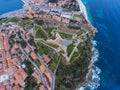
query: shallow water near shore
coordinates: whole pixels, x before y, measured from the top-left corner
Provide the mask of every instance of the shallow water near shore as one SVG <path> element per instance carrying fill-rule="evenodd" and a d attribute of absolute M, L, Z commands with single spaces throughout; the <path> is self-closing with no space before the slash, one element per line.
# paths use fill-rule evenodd
<path fill-rule="evenodd" d="M 22 0 L 0 0 L 0 15 L 6 13 L 17 10 L 22 8 L 24 3 L 23 4 Z"/>
<path fill-rule="evenodd" d="M 98 62 L 95 63 L 96 66 L 102 71 L 99 76 L 100 78 L 100 86 L 96 89 L 99 90 L 120 90 L 120 69 L 119 65 L 120 61 L 120 0 L 82 0 L 85 5 L 87 9 L 88 17 L 92 24 L 97 28 L 98 32 L 95 36 L 94 39 L 95 40 L 97 44 L 96 48 L 98 49 L 99 53 Z M 87 89 L 85 90 L 89 90 L 91 89 Z M 93 90 L 92 88 L 91 90 Z"/>

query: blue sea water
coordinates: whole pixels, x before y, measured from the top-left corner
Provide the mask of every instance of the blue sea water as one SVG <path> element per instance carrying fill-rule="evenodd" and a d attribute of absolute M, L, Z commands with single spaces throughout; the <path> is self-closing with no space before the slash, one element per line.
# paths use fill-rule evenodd
<path fill-rule="evenodd" d="M 100 86 L 96 89 L 99 90 L 120 90 L 120 0 L 82 0 L 86 6 L 89 19 L 93 25 L 97 28 L 98 32 L 93 39 L 97 41 L 97 45 L 96 48 L 98 49 L 99 53 L 99 61 L 94 64 L 102 70 L 102 71 L 99 76 L 100 78 Z M 22 8 L 23 4 L 24 3 L 20 0 L 0 0 L 0 15 L 5 13 L 8 12 L 16 10 Z"/>
<path fill-rule="evenodd" d="M 23 3 L 22 0 L 0 0 L 0 15 L 8 12 L 20 9 L 23 7 Z"/>
<path fill-rule="evenodd" d="M 96 66 L 100 68 L 102 72 L 101 72 L 99 76 L 100 78 L 100 86 L 96 89 L 99 90 L 120 90 L 120 0 L 82 0 L 86 7 L 87 11 L 88 17 L 92 24 L 96 27 L 98 31 L 93 39 L 98 42 L 97 43 L 96 49 L 97 48 L 99 52 L 99 56 L 98 59 L 99 61 L 95 63 Z"/>

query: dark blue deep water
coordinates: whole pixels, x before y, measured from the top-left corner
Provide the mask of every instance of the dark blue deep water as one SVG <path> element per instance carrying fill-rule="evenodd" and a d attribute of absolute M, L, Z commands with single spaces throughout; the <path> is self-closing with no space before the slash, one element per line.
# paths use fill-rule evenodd
<path fill-rule="evenodd" d="M 99 76 L 100 76 L 100 85 L 97 90 L 120 90 L 120 0 L 83 0 L 84 3 L 87 9 L 88 17 L 92 24 L 97 28 L 98 32 L 93 39 L 97 41 L 97 47 L 96 47 L 99 51 L 100 55 L 98 59 L 100 60 L 95 64 L 102 70 L 102 71 Z"/>
<path fill-rule="evenodd" d="M 23 4 L 22 0 L 0 0 L 0 15 L 5 13 L 8 12 L 13 11 L 19 9 L 21 9 L 23 5 Z"/>

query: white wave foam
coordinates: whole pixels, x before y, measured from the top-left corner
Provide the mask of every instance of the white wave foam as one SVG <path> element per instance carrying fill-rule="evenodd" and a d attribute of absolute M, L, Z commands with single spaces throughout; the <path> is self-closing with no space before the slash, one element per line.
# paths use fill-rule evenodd
<path fill-rule="evenodd" d="M 98 88 L 98 86 L 100 86 L 99 82 L 100 78 L 99 75 L 101 72 L 101 71 L 98 67 L 93 64 L 98 61 L 99 53 L 99 51 L 95 48 L 97 45 L 97 41 L 93 40 L 91 42 L 93 45 L 93 47 L 91 51 L 92 51 L 92 58 L 91 58 L 93 69 L 92 70 L 92 74 L 93 74 L 91 79 L 85 86 L 81 87 L 78 89 L 76 90 L 86 90 L 86 88 L 89 88 L 89 90 L 93 90 Z M 81 0 L 77 0 L 77 1 L 79 4 L 79 5 L 81 12 L 84 16 L 88 22 L 89 23 L 91 24 L 88 18 L 88 17 L 85 5 L 83 3 Z"/>
<path fill-rule="evenodd" d="M 92 70 L 92 74 L 93 74 L 91 79 L 85 86 L 81 87 L 78 89 L 76 90 L 88 90 L 89 87 L 89 90 L 93 90 L 98 88 L 100 85 L 99 83 L 100 79 L 99 75 L 101 72 L 101 71 L 98 67 L 93 64 L 98 61 L 99 53 L 97 49 L 94 47 L 97 46 L 97 42 L 92 40 L 91 43 L 93 44 L 92 53 L 92 65 L 93 69 Z"/>
<path fill-rule="evenodd" d="M 101 85 L 99 83 L 100 78 L 99 75 L 101 72 L 101 71 L 98 67 L 93 64 L 98 61 L 99 53 L 97 49 L 94 47 L 97 46 L 97 42 L 92 40 L 91 43 L 93 44 L 92 53 L 92 58 L 93 68 L 92 73 L 93 73 L 91 81 L 88 83 L 88 85 L 91 89 L 92 90 L 97 89 L 95 88 L 99 88 L 97 87 Z"/>

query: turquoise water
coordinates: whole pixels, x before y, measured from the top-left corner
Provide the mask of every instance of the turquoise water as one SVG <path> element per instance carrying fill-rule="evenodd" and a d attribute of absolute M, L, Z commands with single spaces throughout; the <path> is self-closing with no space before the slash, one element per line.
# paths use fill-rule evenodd
<path fill-rule="evenodd" d="M 23 3 L 22 0 L 0 0 L 0 15 L 5 13 L 8 12 L 20 9 L 23 7 Z"/>
<path fill-rule="evenodd" d="M 100 86 L 96 89 L 99 90 L 120 90 L 120 56 L 120 0 L 82 0 L 84 3 L 87 9 L 88 16 L 91 21 L 92 19 L 92 24 L 97 28 L 98 32 L 93 39 L 98 42 L 97 43 L 96 49 L 97 48 L 99 52 L 99 56 L 98 60 L 100 60 L 94 64 L 102 70 L 102 71 L 99 76 L 100 78 Z"/>

